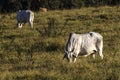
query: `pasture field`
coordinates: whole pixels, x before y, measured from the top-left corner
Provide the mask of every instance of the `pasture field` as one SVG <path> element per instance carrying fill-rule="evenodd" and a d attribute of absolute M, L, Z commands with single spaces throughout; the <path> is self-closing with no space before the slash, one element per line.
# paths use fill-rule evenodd
<path fill-rule="evenodd" d="M 30 29 L 28 24 L 25 24 L 22 29 L 15 28 L 16 24 L 16 13 L 2 14 L 0 14 L 0 80 L 120 80 L 120 7 L 116 6 L 112 7 L 105 6 L 103 7 L 99 7 L 95 8 L 91 7 L 78 9 L 68 10 L 61 10 L 49 11 L 45 13 L 39 12 L 35 12 L 34 26 L 33 30 Z M 63 60 L 64 50 L 65 52 L 65 46 L 70 32 L 82 33 L 86 33 L 92 31 L 94 31 L 100 33 L 104 38 L 104 45 L 103 52 L 104 58 L 102 61 L 98 55 L 97 55 L 95 60 L 89 56 L 86 58 L 82 57 L 78 57 L 76 63 L 68 63 L 67 60 Z"/>

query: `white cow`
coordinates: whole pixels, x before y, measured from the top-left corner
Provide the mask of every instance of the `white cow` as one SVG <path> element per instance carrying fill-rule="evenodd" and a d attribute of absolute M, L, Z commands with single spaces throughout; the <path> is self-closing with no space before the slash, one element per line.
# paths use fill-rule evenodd
<path fill-rule="evenodd" d="M 64 56 L 64 58 L 68 58 L 66 59 L 70 62 L 74 61 L 75 63 L 77 56 L 78 58 L 78 54 L 79 55 L 87 57 L 88 55 L 92 55 L 94 59 L 95 57 L 96 52 L 98 52 L 98 53 L 102 60 L 103 58 L 102 50 L 103 46 L 103 37 L 98 33 L 94 32 L 90 32 L 86 34 L 82 34 L 70 33 L 68 41 L 66 45 L 66 52 Z"/>
<path fill-rule="evenodd" d="M 23 28 L 22 27 L 23 24 L 28 22 L 31 28 L 33 28 L 33 27 L 34 13 L 30 10 L 19 10 L 17 14 L 17 25 L 19 28 Z"/>

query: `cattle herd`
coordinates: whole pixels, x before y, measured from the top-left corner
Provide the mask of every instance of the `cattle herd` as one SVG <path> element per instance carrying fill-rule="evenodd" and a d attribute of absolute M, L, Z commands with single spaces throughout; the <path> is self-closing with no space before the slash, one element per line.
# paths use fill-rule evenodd
<path fill-rule="evenodd" d="M 95 54 L 98 53 L 102 60 L 103 58 L 102 50 L 103 48 L 103 39 L 102 35 L 98 34 L 100 33 L 92 32 L 88 32 L 90 33 L 82 34 L 70 33 L 69 38 L 67 42 L 66 47 L 64 58 L 65 58 L 70 62 L 76 62 L 76 58 L 79 56 L 82 56 L 87 57 L 88 55 L 92 55 L 93 57 L 94 58 L 95 58 Z M 22 28 L 22 25 L 25 23 L 29 23 L 31 30 L 33 27 L 34 13 L 30 10 L 19 10 L 17 14 L 17 26 L 20 28 Z M 46 12 L 48 10 L 41 8 L 40 9 Z"/>

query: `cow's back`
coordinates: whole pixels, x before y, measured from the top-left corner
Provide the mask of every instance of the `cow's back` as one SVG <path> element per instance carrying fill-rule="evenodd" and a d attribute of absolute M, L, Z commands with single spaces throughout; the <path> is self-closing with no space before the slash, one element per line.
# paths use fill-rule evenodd
<path fill-rule="evenodd" d="M 32 11 L 28 10 L 19 10 L 19 12 L 17 14 L 17 20 L 20 22 L 28 22 L 31 16 L 31 14 L 34 15 Z"/>
<path fill-rule="evenodd" d="M 98 41 L 102 41 L 102 37 L 99 33 L 93 32 L 92 32 L 85 34 L 81 35 L 82 37 L 82 49 L 86 50 L 85 51 L 85 52 L 90 53 L 92 53 L 93 50 L 98 51 L 96 46 L 98 42 Z M 83 50 L 83 52 L 84 52 L 84 51 Z"/>

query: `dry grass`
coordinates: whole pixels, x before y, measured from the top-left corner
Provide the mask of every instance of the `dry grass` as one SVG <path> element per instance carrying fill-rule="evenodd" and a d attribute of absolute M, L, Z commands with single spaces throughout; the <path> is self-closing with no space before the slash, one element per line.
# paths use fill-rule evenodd
<path fill-rule="evenodd" d="M 35 13 L 34 28 L 34 30 L 30 30 L 29 25 L 27 24 L 21 29 L 14 29 L 16 22 L 16 15 L 15 13 L 7 14 L 1 14 L 0 17 L 0 71 L 0 80 L 120 80 L 120 58 L 119 60 L 120 52 L 120 19 L 120 7 L 112 7 L 104 6 L 106 7 L 91 8 L 93 7 L 70 10 L 66 10 L 58 11 L 60 10 L 45 12 L 47 13 L 41 13 L 39 12 Z M 91 57 L 86 58 L 80 57 L 78 58 L 76 63 L 72 63 L 70 64 L 65 60 L 62 59 L 64 54 L 65 45 L 68 38 L 68 36 L 70 32 L 82 33 L 90 32 L 88 31 L 93 31 L 98 32 L 103 35 L 104 39 L 104 50 L 103 52 L 104 56 L 104 60 L 100 60 L 99 56 L 97 56 L 95 60 L 91 59 Z"/>

